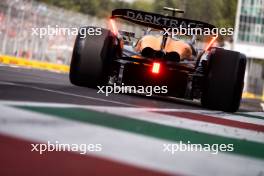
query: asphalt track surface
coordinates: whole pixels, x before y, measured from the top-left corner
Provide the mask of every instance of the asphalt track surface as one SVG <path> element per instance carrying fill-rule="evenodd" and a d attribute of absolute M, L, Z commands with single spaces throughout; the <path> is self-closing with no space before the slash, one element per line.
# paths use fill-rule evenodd
<path fill-rule="evenodd" d="M 238 113 L 232 114 L 204 109 L 197 103 L 169 98 L 153 97 L 149 98 L 136 95 L 112 94 L 107 97 L 103 94 L 98 94 L 97 90 L 70 85 L 67 74 L 0 65 L 0 175 L 28 175 L 99 175 L 119 176 L 176 175 L 264 175 L 264 115 L 260 106 L 249 106 L 243 103 Z M 195 143 L 222 144 L 234 144 L 235 150 L 230 153 L 222 153 L 216 155 L 198 152 L 192 153 L 179 152 L 175 154 L 165 153 L 163 143 L 186 142 L 190 140 Z M 31 144 L 47 143 L 47 141 L 58 141 L 62 143 L 74 143 L 78 144 L 87 143 L 101 143 L 104 149 L 100 152 L 90 153 L 86 155 L 82 155 L 77 152 L 64 151 L 60 152 L 48 152 L 41 154 L 31 151 Z"/>
<path fill-rule="evenodd" d="M 204 109 L 197 103 L 172 98 L 156 97 L 148 97 L 135 95 L 113 94 L 109 96 L 105 96 L 105 94 L 98 94 L 96 89 L 73 86 L 69 81 L 68 75 L 59 73 L 30 69 L 21 68 L 17 67 L 1 66 L 0 69 L 0 100 L 30 101 L 39 102 L 64 103 L 87 105 L 94 105 L 117 106 L 132 107 L 155 108 L 173 108 L 196 109 Z M 250 107 L 242 104 L 240 110 L 241 111 L 261 111 L 261 106 Z"/>

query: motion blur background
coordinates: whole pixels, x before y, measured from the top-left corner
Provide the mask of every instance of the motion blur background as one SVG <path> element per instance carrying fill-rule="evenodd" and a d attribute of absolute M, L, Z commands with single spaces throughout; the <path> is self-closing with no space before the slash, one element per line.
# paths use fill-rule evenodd
<path fill-rule="evenodd" d="M 162 8 L 166 6 L 178 8 L 185 10 L 184 17 L 203 21 L 211 23 L 219 27 L 235 27 L 235 34 L 231 37 L 222 36 L 219 41 L 220 45 L 228 49 L 236 50 L 246 54 L 249 59 L 248 61 L 245 82 L 244 97 L 253 99 L 259 101 L 264 101 L 263 95 L 264 89 L 264 0 L 162 0 L 73 0 L 0 0 L 0 54 L 10 55 L 25 58 L 29 60 L 37 60 L 61 64 L 69 65 L 71 57 L 75 36 L 66 35 L 48 36 L 42 38 L 32 35 L 32 28 L 37 27 L 58 26 L 63 28 L 66 27 L 78 27 L 87 25 L 91 26 L 106 27 L 107 23 L 107 18 L 111 14 L 111 10 L 117 8 L 130 8 L 155 12 L 159 13 L 163 13 Z M 137 27 L 126 25 L 125 28 L 130 31 L 136 31 Z"/>

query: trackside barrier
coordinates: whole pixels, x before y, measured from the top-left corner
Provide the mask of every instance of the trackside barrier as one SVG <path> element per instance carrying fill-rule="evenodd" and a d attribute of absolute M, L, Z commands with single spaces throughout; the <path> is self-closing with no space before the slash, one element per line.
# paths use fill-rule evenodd
<path fill-rule="evenodd" d="M 29 60 L 25 58 L 17 58 L 13 56 L 4 55 L 0 55 L 0 63 L 10 65 L 14 65 L 26 67 L 38 69 L 53 71 L 58 72 L 68 73 L 69 71 L 69 66 L 67 65 L 57 64 L 40 61 L 33 60 Z"/>

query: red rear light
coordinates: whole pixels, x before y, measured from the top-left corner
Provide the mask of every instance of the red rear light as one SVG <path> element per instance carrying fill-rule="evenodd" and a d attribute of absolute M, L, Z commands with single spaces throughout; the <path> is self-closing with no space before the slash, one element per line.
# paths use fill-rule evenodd
<path fill-rule="evenodd" d="M 110 19 L 111 30 L 116 37 L 118 34 L 118 30 L 115 22 L 114 19 Z"/>
<path fill-rule="evenodd" d="M 152 73 L 158 74 L 160 71 L 160 63 L 154 62 L 152 68 Z"/>

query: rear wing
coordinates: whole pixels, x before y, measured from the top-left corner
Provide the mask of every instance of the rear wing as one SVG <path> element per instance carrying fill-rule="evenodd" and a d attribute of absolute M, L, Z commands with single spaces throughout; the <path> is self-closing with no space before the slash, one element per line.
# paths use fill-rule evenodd
<path fill-rule="evenodd" d="M 112 11 L 112 17 L 110 18 L 120 18 L 131 22 L 137 24 L 156 29 L 171 28 L 198 28 L 203 29 L 208 28 L 211 30 L 216 27 L 215 26 L 204 22 L 193 20 L 183 18 L 179 18 L 175 17 L 162 15 L 149 12 L 145 12 L 136 10 L 128 9 L 116 9 Z"/>

